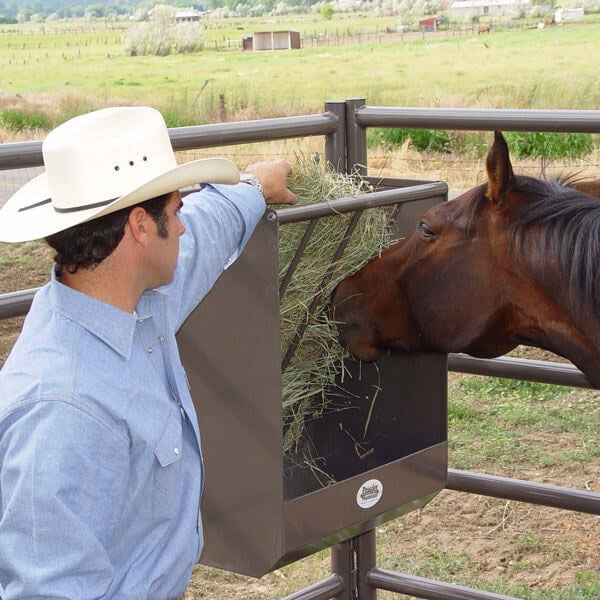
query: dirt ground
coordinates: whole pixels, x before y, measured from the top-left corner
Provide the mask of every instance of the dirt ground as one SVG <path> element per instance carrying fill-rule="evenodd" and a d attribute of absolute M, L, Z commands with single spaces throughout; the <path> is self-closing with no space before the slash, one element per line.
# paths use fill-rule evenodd
<path fill-rule="evenodd" d="M 385 524 L 378 529 L 386 559 L 379 566 L 399 571 L 412 558 L 422 558 L 429 553 L 455 555 L 473 567 L 482 579 L 505 575 L 509 581 L 545 589 L 562 588 L 581 581 L 585 574 L 600 572 L 600 517 L 593 516 L 444 490 L 424 509 Z M 259 580 L 241 577 L 230 578 L 217 572 L 199 567 L 186 598 L 243 599 L 281 597 L 291 592 L 280 593 L 282 576 L 274 573 Z M 49 278 L 50 253 L 43 247 L 34 243 L 16 246 L 0 244 L 0 293 L 40 286 Z M 491 464 L 485 472 L 600 492 L 600 463 L 514 472 L 503 472 Z M 0 366 L 4 361 L 19 332 L 21 318 L 0 321 Z M 545 445 L 565 444 L 559 433 L 544 440 Z M 329 562 L 325 555 L 323 563 Z"/>

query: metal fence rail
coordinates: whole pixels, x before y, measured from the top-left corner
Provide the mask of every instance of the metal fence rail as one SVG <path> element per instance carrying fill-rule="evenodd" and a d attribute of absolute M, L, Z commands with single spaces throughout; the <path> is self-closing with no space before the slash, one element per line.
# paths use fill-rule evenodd
<path fill-rule="evenodd" d="M 558 486 L 538 483 L 497 476 L 487 475 L 452 469 L 448 469 L 447 488 L 457 491 L 472 493 L 551 507 L 576 511 L 591 514 L 600 515 L 600 494 Z"/>
<path fill-rule="evenodd" d="M 497 129 L 515 131 L 572 132 L 589 133 L 596 133 L 600 131 L 600 113 L 594 110 L 539 110 L 497 109 L 423 108 L 392 108 L 363 106 L 356 111 L 356 123 L 362 127 L 389 127 L 426 128 L 458 130 L 492 130 Z"/>
<path fill-rule="evenodd" d="M 339 116 L 334 112 L 339 103 L 333 103 L 331 111 L 326 104 L 326 112 L 319 114 L 238 122 L 192 126 L 173 128 L 169 130 L 172 147 L 177 151 L 261 142 L 298 137 L 326 136 L 326 143 L 337 148 L 335 136 L 343 133 Z M 0 170 L 42 166 L 43 162 L 41 141 L 0 144 Z M 328 159 L 334 164 L 336 158 L 332 155 L 328 155 Z"/>
<path fill-rule="evenodd" d="M 592 387 L 585 375 L 572 364 L 510 357 L 503 357 L 492 359 L 482 359 L 462 354 L 450 354 L 448 358 L 448 368 L 453 371 L 478 375 L 492 376 L 533 381 L 541 383 L 587 388 Z"/>
<path fill-rule="evenodd" d="M 324 114 L 180 128 L 169 131 L 175 150 L 229 145 L 324 134 L 326 141 L 326 160 L 341 172 L 367 174 L 367 154 L 366 131 L 367 127 L 397 127 L 478 130 L 502 129 L 507 130 L 600 133 L 600 111 L 540 110 L 439 109 L 366 106 L 363 98 L 326 103 Z M 429 599 L 507 600 L 506 596 L 471 589 L 380 569 L 375 565 L 375 533 L 371 531 L 338 545 L 332 551 L 332 576 L 290 596 L 286 600 L 325 600 L 332 597 L 341 600 L 375 600 L 377 588 Z M 600 515 L 600 494 L 525 481 L 449 469 L 447 488 L 457 491 L 480 494 Z M 476 374 L 515 378 L 561 385 L 589 387 L 589 383 L 583 374 L 571 365 L 509 358 L 477 359 L 464 355 L 449 355 L 448 364 L 451 370 Z M 41 141 L 0 145 L 0 170 L 42 165 Z M 334 211 L 349 211 L 355 199 L 340 199 L 333 210 L 331 202 L 326 206 L 297 207 L 276 211 L 281 223 L 314 219 Z M 26 314 L 36 289 L 0 295 L 0 319 Z M 376 205 L 389 203 L 388 192 L 369 193 L 369 201 Z M 409 193 L 432 195 L 431 187 L 412 186 Z"/>
<path fill-rule="evenodd" d="M 496 129 L 512 131 L 527 131 L 600 133 L 600 111 L 594 110 L 471 109 L 449 108 L 387 107 L 368 106 L 363 98 L 346 100 L 347 171 L 351 173 L 354 169 L 364 176 L 367 171 L 367 151 L 366 128 L 374 127 L 430 128 L 434 129 L 487 131 Z"/>

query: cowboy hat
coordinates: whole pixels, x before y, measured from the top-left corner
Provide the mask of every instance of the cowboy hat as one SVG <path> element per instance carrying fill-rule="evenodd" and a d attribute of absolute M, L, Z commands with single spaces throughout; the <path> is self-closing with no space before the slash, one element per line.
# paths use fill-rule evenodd
<path fill-rule="evenodd" d="M 234 164 L 227 159 L 219 158 L 200 159 L 177 166 L 164 118 L 157 110 L 146 107 L 117 107 L 103 109 L 73 118 L 50 132 L 42 144 L 45 172 L 31 180 L 15 193 L 0 210 L 0 241 L 17 242 L 42 238 L 118 210 L 196 183 L 222 183 L 233 184 L 239 182 L 239 173 Z"/>

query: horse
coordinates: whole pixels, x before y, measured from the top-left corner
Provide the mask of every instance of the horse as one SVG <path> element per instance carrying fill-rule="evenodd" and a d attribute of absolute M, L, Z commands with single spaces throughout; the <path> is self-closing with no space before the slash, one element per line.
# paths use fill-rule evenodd
<path fill-rule="evenodd" d="M 478 31 L 478 35 L 485 33 L 489 34 L 491 29 L 491 23 L 489 24 L 480 25 Z"/>
<path fill-rule="evenodd" d="M 539 347 L 567 358 L 583 372 L 594 387 L 600 387 L 600 224 L 600 181 L 550 181 L 514 174 L 506 141 L 497 130 L 486 158 L 487 182 L 471 189 L 454 199 L 432 207 L 420 218 L 413 232 L 341 282 L 334 291 L 331 299 L 333 318 L 338 326 L 340 343 L 360 360 L 373 361 L 387 350 L 406 352 L 433 351 L 471 354 L 476 357 L 489 358 L 503 355 L 521 344 Z"/>

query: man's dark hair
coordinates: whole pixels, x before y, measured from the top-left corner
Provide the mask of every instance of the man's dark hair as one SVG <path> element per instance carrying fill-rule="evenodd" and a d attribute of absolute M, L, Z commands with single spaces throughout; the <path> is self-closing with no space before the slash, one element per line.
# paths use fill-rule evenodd
<path fill-rule="evenodd" d="M 129 207 L 124 208 L 96 219 L 82 223 L 47 237 L 45 241 L 55 250 L 56 275 L 59 279 L 65 271 L 71 274 L 75 273 L 79 268 L 89 268 L 97 265 L 112 253 L 123 237 L 128 216 L 135 207 L 140 206 L 145 209 L 158 226 L 158 235 L 164 238 L 168 237 L 167 216 L 164 210 L 170 196 L 168 193 Z"/>

